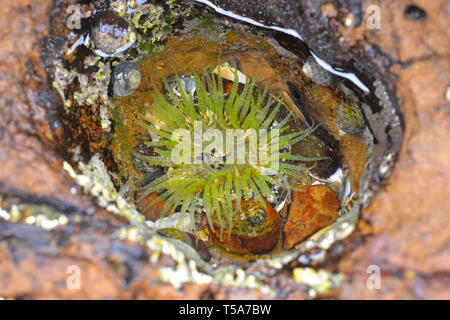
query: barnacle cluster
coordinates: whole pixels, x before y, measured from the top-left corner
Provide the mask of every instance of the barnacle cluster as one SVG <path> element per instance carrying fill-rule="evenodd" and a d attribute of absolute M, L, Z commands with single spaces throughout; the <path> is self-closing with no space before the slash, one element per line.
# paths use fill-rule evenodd
<path fill-rule="evenodd" d="M 317 127 L 306 127 L 303 131 L 300 127 L 292 128 L 289 124 L 291 117 L 290 113 L 279 120 L 282 99 L 272 97 L 269 93 L 258 88 L 255 81 L 240 82 L 237 70 L 234 70 L 234 81 L 224 80 L 219 72 L 216 76 L 206 72 L 201 75 L 195 75 L 189 80 L 177 77 L 174 86 L 166 81 L 166 94 L 162 93 L 157 94 L 153 103 L 143 107 L 141 125 L 147 129 L 153 140 L 144 143 L 152 149 L 152 155 L 135 155 L 153 166 L 166 167 L 166 173 L 144 186 L 145 194 L 156 192 L 160 195 L 149 205 L 161 200 L 165 200 L 165 211 L 171 213 L 179 209 L 182 214 L 202 207 L 212 231 L 217 226 L 230 230 L 233 226 L 233 217 L 242 210 L 241 200 L 255 199 L 264 208 L 267 204 L 266 199 L 275 199 L 274 189 L 282 187 L 290 190 L 288 178 L 298 176 L 299 172 L 309 170 L 304 162 L 322 160 L 324 157 L 305 157 L 291 152 L 291 147 L 311 134 Z M 237 140 L 237 156 L 234 147 L 235 136 Z M 226 143 L 218 138 L 227 136 Z M 258 151 L 258 157 L 250 151 Z M 199 129 L 206 132 L 202 135 Z"/>

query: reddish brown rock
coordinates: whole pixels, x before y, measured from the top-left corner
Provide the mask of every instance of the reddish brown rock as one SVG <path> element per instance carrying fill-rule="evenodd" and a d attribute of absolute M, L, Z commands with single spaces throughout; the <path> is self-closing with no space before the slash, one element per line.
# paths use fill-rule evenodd
<path fill-rule="evenodd" d="M 298 186 L 296 188 L 304 188 L 305 191 L 293 191 L 292 201 L 286 223 L 283 230 L 284 238 L 284 248 L 289 249 L 319 230 L 328 225 L 336 220 L 338 216 L 339 206 L 335 193 L 328 187 L 324 185 L 315 185 L 306 187 Z"/>
<path fill-rule="evenodd" d="M 48 80 L 41 62 L 41 41 L 48 31 L 48 14 L 51 1 L 45 0 L 32 1 L 28 0 L 20 0 L 0 5 L 0 77 L 0 184 L 1 194 L 11 194 L 24 198 L 30 195 L 49 199 L 55 202 L 64 202 L 68 205 L 72 204 L 87 208 L 86 200 L 69 188 L 68 180 L 64 175 L 60 156 L 55 153 L 56 144 L 53 136 L 61 132 L 61 123 L 50 116 L 50 110 L 54 110 L 57 106 L 50 106 L 43 101 L 51 97 L 47 91 Z"/>

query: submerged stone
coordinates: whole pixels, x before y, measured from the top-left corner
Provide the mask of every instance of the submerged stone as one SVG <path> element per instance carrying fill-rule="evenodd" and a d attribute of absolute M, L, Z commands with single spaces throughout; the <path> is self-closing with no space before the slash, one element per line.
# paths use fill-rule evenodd
<path fill-rule="evenodd" d="M 339 203 L 335 194 L 327 185 L 313 185 L 311 186 L 297 186 L 298 189 L 302 189 L 302 191 L 297 190 L 293 190 L 293 197 L 287 220 L 283 230 L 284 238 L 284 248 L 289 249 L 316 232 L 335 221 L 339 215 Z"/>

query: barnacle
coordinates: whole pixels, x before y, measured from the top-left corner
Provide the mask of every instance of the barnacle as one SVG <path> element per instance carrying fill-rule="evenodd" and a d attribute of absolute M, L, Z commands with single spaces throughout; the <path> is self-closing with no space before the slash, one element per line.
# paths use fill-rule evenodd
<path fill-rule="evenodd" d="M 216 75 L 205 72 L 201 75 L 192 75 L 189 86 L 186 75 L 176 77 L 176 85 L 171 85 L 165 80 L 166 94 L 160 92 L 156 94 L 153 103 L 143 106 L 141 125 L 147 129 L 152 139 L 144 143 L 154 151 L 152 155 L 135 154 L 150 166 L 163 167 L 167 170 L 163 175 L 144 186 L 145 194 L 156 192 L 160 195 L 153 201 L 165 200 L 165 213 L 172 213 L 179 209 L 181 213 L 200 211 L 205 213 L 210 227 L 214 231 L 214 225 L 231 230 L 233 218 L 241 209 L 241 200 L 253 199 L 265 208 L 267 199 L 274 199 L 274 188 L 290 188 L 289 179 L 298 176 L 300 172 L 310 168 L 304 162 L 322 160 L 324 157 L 306 157 L 291 153 L 291 146 L 309 136 L 317 127 L 290 126 L 291 114 L 281 117 L 282 99 L 273 97 L 267 90 L 261 90 L 254 81 L 240 82 L 238 71 L 234 70 L 234 81 L 223 79 L 220 73 Z M 233 142 L 236 137 L 238 151 L 236 155 Z M 226 136 L 226 148 L 219 138 Z M 252 151 L 258 150 L 258 157 L 254 158 Z"/>

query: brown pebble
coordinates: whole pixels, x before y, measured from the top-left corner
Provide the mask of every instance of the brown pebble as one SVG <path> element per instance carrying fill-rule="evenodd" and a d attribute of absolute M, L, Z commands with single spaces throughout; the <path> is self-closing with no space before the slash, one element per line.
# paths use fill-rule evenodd
<path fill-rule="evenodd" d="M 296 188 L 301 188 L 306 191 L 301 191 L 293 190 L 293 196 L 287 221 L 283 228 L 284 240 L 284 248 L 289 249 L 316 232 L 335 221 L 338 217 L 339 205 L 336 195 L 328 186 L 322 185 L 314 185 L 310 186 L 296 186 Z"/>

